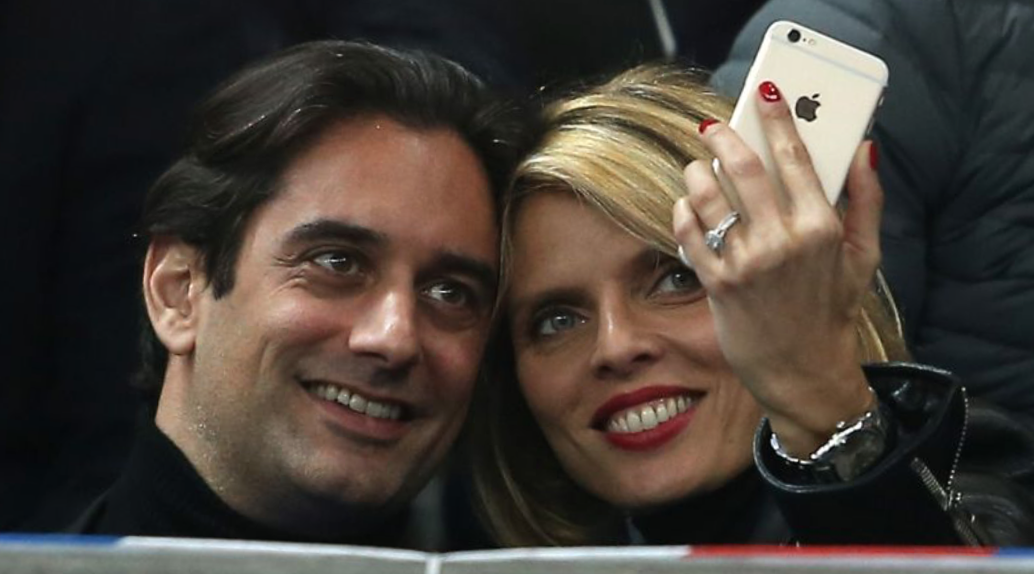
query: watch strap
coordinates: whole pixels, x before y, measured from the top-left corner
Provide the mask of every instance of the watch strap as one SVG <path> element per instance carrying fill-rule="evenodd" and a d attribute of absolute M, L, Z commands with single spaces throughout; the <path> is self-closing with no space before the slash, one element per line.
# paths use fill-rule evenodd
<path fill-rule="evenodd" d="M 887 418 L 878 400 L 874 400 L 873 407 L 856 419 L 837 423 L 834 432 L 827 442 L 822 445 L 806 458 L 798 458 L 789 454 L 782 447 L 775 432 L 771 431 L 770 444 L 773 451 L 785 465 L 795 470 L 798 475 L 802 473 L 818 482 L 845 482 L 855 478 L 863 473 L 880 459 L 886 450 L 888 438 L 888 427 Z"/>

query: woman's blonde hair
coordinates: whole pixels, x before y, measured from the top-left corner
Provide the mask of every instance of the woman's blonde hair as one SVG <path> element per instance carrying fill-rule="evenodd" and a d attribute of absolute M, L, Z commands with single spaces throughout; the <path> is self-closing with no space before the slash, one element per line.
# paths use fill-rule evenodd
<path fill-rule="evenodd" d="M 675 202 L 686 193 L 682 170 L 691 160 L 712 158 L 698 136 L 698 123 L 709 118 L 727 120 L 731 113 L 730 103 L 704 86 L 697 74 L 668 66 L 651 65 L 634 68 L 601 85 L 555 102 L 543 111 L 543 138 L 519 166 L 504 204 L 502 255 L 504 296 L 509 277 L 514 222 L 523 199 L 535 193 L 571 193 L 605 213 L 617 226 L 662 252 L 675 256 L 677 247 L 672 230 L 672 213 Z M 510 546 L 603 544 L 619 541 L 622 535 L 618 511 L 579 488 L 564 472 L 534 420 L 515 380 L 515 366 L 505 318 L 486 358 L 487 380 L 476 403 L 474 427 L 476 493 L 482 516 L 499 543 Z M 865 301 L 858 326 L 861 355 L 866 362 L 908 359 L 898 317 L 880 274 Z"/>

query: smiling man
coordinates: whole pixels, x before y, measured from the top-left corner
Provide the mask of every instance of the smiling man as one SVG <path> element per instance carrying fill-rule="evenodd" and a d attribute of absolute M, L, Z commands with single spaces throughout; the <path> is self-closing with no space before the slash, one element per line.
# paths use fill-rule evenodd
<path fill-rule="evenodd" d="M 455 64 L 429 55 L 398 52 L 365 44 L 324 42 L 300 46 L 242 72 L 223 86 L 200 109 L 187 153 L 158 181 L 147 199 L 143 224 L 150 237 L 143 275 L 144 300 L 151 323 L 144 337 L 148 360 L 142 378 L 160 389 L 154 425 L 145 429 L 122 477 L 77 526 L 83 532 L 175 536 L 402 544 L 398 516 L 441 463 L 463 424 L 490 325 L 496 286 L 498 237 L 495 191 L 504 184 L 516 151 L 517 125 L 485 92 L 479 81 Z"/>

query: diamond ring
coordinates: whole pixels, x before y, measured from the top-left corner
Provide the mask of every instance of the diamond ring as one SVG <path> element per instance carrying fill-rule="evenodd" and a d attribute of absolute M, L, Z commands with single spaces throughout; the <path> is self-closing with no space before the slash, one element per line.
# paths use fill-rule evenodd
<path fill-rule="evenodd" d="M 724 247 L 726 234 L 730 228 L 740 221 L 740 214 L 736 211 L 732 211 L 713 229 L 706 232 L 704 239 L 706 244 L 716 255 L 720 255 L 720 251 Z"/>

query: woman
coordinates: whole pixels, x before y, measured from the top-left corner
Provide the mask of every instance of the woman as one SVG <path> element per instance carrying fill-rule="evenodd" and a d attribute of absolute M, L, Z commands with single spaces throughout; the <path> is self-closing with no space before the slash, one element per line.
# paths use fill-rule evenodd
<path fill-rule="evenodd" d="M 962 390 L 943 372 L 894 362 L 908 359 L 892 305 L 878 276 L 881 190 L 875 174 L 876 152 L 870 143 L 860 145 L 846 183 L 847 206 L 842 216 L 826 201 L 777 86 L 764 82 L 756 98 L 786 193 L 776 192 L 756 157 L 720 119 L 728 117 L 729 106 L 682 72 L 649 66 L 626 72 L 604 85 L 550 106 L 545 115 L 545 136 L 517 172 L 504 220 L 504 327 L 489 363 L 494 375 L 481 404 L 476 486 L 490 530 L 505 545 L 645 543 L 977 543 L 981 534 L 957 500 L 954 481 L 968 407 Z M 711 169 L 717 156 L 733 186 L 726 194 Z"/>

